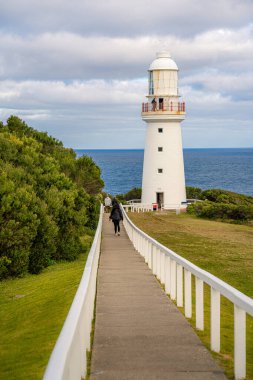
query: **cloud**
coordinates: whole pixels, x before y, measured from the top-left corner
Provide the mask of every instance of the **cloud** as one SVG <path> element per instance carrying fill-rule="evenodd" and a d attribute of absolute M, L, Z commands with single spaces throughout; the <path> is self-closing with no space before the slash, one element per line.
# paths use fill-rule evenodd
<path fill-rule="evenodd" d="M 67 144 L 73 143 L 75 147 L 82 147 L 82 142 L 103 146 L 105 136 L 111 136 L 105 147 L 110 147 L 116 139 L 121 147 L 139 147 L 143 142 L 145 126 L 141 119 L 141 103 L 144 99 L 147 88 L 146 80 L 112 81 L 96 80 L 76 81 L 67 84 L 61 81 L 4 81 L 0 82 L 0 89 L 2 109 L 0 115 L 2 119 L 13 113 L 43 130 L 48 130 Z M 247 129 L 251 132 L 245 135 L 249 139 L 252 135 L 251 120 L 253 119 L 253 100 L 235 100 L 231 95 L 224 95 L 216 90 L 220 79 L 217 79 L 217 86 L 212 85 L 212 78 L 207 75 L 202 89 L 194 88 L 196 81 L 202 79 L 195 76 L 185 79 L 185 83 L 180 88 L 186 102 L 187 117 L 183 124 L 183 130 L 188 141 L 194 141 L 192 136 L 208 134 L 214 134 L 218 127 L 221 131 L 216 134 L 216 140 L 222 131 L 228 130 L 231 134 L 231 130 L 246 131 Z M 229 84 L 229 78 L 224 82 Z M 77 134 L 81 134 L 78 140 Z"/>
<path fill-rule="evenodd" d="M 32 109 L 42 105 L 52 109 L 56 107 L 68 107 L 89 105 L 89 107 L 97 107 L 101 105 L 117 104 L 134 105 L 140 103 L 146 91 L 147 84 L 142 80 L 122 81 L 115 80 L 111 81 L 100 80 L 80 81 L 75 81 L 67 84 L 61 81 L 33 81 L 32 80 L 19 82 L 13 81 L 4 81 L 0 82 L 0 97 L 2 106 L 7 107 L 14 104 L 18 107 L 28 107 Z"/>
<path fill-rule="evenodd" d="M 1 51 L 0 56 L 0 78 L 18 79 L 65 80 L 100 78 L 107 79 L 127 79 L 145 76 L 149 64 L 154 58 L 154 53 L 160 50 L 163 44 L 158 36 L 152 35 L 140 37 L 127 38 L 92 36 L 85 36 L 64 32 L 46 33 L 38 35 L 23 36 L 1 33 L 0 38 Z M 163 40 L 178 63 L 183 75 L 188 75 L 192 71 L 209 68 L 234 72 L 243 71 L 252 71 L 251 64 L 253 60 L 253 24 L 236 30 L 221 29 L 206 32 L 191 38 L 181 38 L 170 35 L 163 36 Z"/>
<path fill-rule="evenodd" d="M 221 139 L 231 144 L 252 145 L 253 93 L 253 25 L 252 20 L 253 0 L 222 0 L 215 2 L 200 0 L 159 0 L 155 3 L 148 0 L 121 2 L 114 0 L 90 2 L 86 0 L 43 0 L 24 0 L 20 2 L 10 0 L 1 4 L 0 25 L 0 118 L 5 119 L 11 114 L 17 114 L 34 127 L 48 131 L 69 146 L 90 147 L 143 147 L 145 126 L 140 117 L 140 106 L 147 92 L 147 70 L 157 51 L 164 49 L 169 50 L 180 68 L 179 88 L 187 107 L 187 117 L 182 126 L 186 145 L 204 146 L 207 136 L 213 147 L 215 139 L 219 145 Z"/>
<path fill-rule="evenodd" d="M 14 0 L 2 1 L 1 7 L 0 24 L 3 31 L 17 31 L 22 34 L 64 31 L 85 35 L 134 36 L 150 34 L 188 36 L 198 34 L 204 29 L 231 28 L 237 28 L 252 21 L 253 5 L 252 0 L 219 0 L 218 2 L 206 0 L 158 0 L 154 3 L 150 0 L 130 0 L 126 1 L 110 0 L 98 0 L 94 2 L 86 0 L 47 0 L 24 0 L 20 2 Z"/>

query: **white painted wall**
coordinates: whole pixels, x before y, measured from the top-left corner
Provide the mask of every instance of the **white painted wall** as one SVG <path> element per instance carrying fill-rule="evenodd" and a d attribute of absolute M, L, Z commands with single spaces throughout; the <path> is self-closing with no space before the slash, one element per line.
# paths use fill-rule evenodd
<path fill-rule="evenodd" d="M 180 121 L 160 121 L 152 122 L 150 119 L 147 124 L 143 171 L 142 192 L 142 203 L 152 203 L 156 202 L 156 192 L 164 192 L 164 204 L 179 204 L 186 201 L 185 182 L 182 143 Z M 164 148 L 162 152 L 157 151 L 159 146 Z M 163 133 L 158 133 L 158 128 L 163 128 Z M 163 168 L 163 173 L 158 173 L 158 168 Z"/>

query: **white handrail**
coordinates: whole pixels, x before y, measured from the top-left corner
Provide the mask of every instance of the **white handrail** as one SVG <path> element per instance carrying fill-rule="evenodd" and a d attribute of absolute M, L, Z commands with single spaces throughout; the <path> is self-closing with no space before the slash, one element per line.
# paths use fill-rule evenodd
<path fill-rule="evenodd" d="M 177 305 L 182 307 L 185 302 L 185 313 L 186 317 L 191 318 L 192 312 L 191 275 L 195 275 L 196 287 L 196 329 L 204 330 L 204 304 L 203 299 L 204 295 L 203 288 L 204 283 L 208 284 L 211 288 L 211 349 L 216 352 L 220 352 L 220 293 L 234 304 L 234 374 L 236 380 L 242 379 L 246 378 L 246 312 L 253 317 L 253 299 L 252 299 L 226 283 L 215 276 L 193 264 L 176 253 L 158 242 L 142 231 L 131 221 L 123 208 L 122 209 L 124 216 L 124 225 L 130 239 L 133 243 L 136 249 L 144 258 L 149 267 L 152 271 L 165 286 L 165 291 L 170 295 L 171 299 L 176 300 Z M 183 296 L 183 284 L 184 286 L 184 299 Z M 184 282 L 182 273 L 184 270 Z"/>
<path fill-rule="evenodd" d="M 49 361 L 43 380 L 79 380 L 86 375 L 86 350 L 90 350 L 90 335 L 92 323 L 96 290 L 96 281 L 101 239 L 102 223 L 103 207 L 101 204 L 100 211 L 100 215 L 96 233 L 87 260 L 81 281 L 70 309 Z"/>
<path fill-rule="evenodd" d="M 152 204 L 134 203 L 128 203 L 130 204 L 120 205 L 128 212 L 129 208 L 131 211 L 132 212 L 144 212 L 153 211 L 153 207 Z"/>

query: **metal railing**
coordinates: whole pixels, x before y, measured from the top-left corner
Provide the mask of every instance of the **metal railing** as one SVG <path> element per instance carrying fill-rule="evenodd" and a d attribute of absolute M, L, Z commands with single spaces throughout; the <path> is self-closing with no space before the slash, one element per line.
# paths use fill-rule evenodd
<path fill-rule="evenodd" d="M 175 300 L 178 307 L 184 307 L 185 317 L 192 318 L 192 280 L 191 275 L 195 276 L 195 285 L 196 299 L 195 303 L 196 313 L 196 328 L 200 330 L 204 330 L 204 283 L 208 284 L 211 289 L 211 303 L 210 307 L 211 323 L 211 350 L 218 353 L 220 352 L 220 294 L 233 303 L 234 307 L 234 375 L 236 380 L 243 379 L 246 377 L 246 313 L 253 317 L 253 300 L 228 284 L 206 271 L 201 269 L 158 242 L 136 227 L 123 210 L 124 216 L 124 223 L 127 233 L 135 248 L 144 258 L 152 272 L 165 286 L 165 290 L 172 300 Z"/>
<path fill-rule="evenodd" d="M 86 263 L 83 275 L 79 286 L 69 312 L 64 324 L 49 361 L 43 380 L 79 380 L 86 376 L 86 350 L 90 350 L 90 335 L 94 310 L 94 304 L 96 292 L 96 283 L 98 263 L 100 251 L 102 224 L 103 207 L 101 204 L 100 211 L 100 215 L 96 233 Z"/>
<path fill-rule="evenodd" d="M 157 111 L 164 112 L 168 112 L 173 114 L 184 113 L 185 113 L 185 103 L 183 102 L 172 102 L 172 101 L 165 105 L 164 102 L 160 103 L 155 102 L 151 103 L 142 103 L 142 112 L 159 112 Z"/>

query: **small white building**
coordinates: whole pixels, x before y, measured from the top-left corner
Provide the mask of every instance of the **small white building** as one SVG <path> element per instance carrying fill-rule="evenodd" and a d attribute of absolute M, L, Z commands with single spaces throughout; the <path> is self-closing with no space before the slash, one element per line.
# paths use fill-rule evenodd
<path fill-rule="evenodd" d="M 181 123 L 185 117 L 185 103 L 180 100 L 180 96 L 178 90 L 178 68 L 168 52 L 159 52 L 157 57 L 151 64 L 149 70 L 149 93 L 147 96 L 148 102 L 142 104 L 142 118 L 147 124 L 145 147 L 143 170 L 142 189 L 142 204 L 148 204 L 157 203 L 165 208 L 172 208 L 175 206 L 183 206 L 186 202 L 185 180 L 181 130 Z"/>

